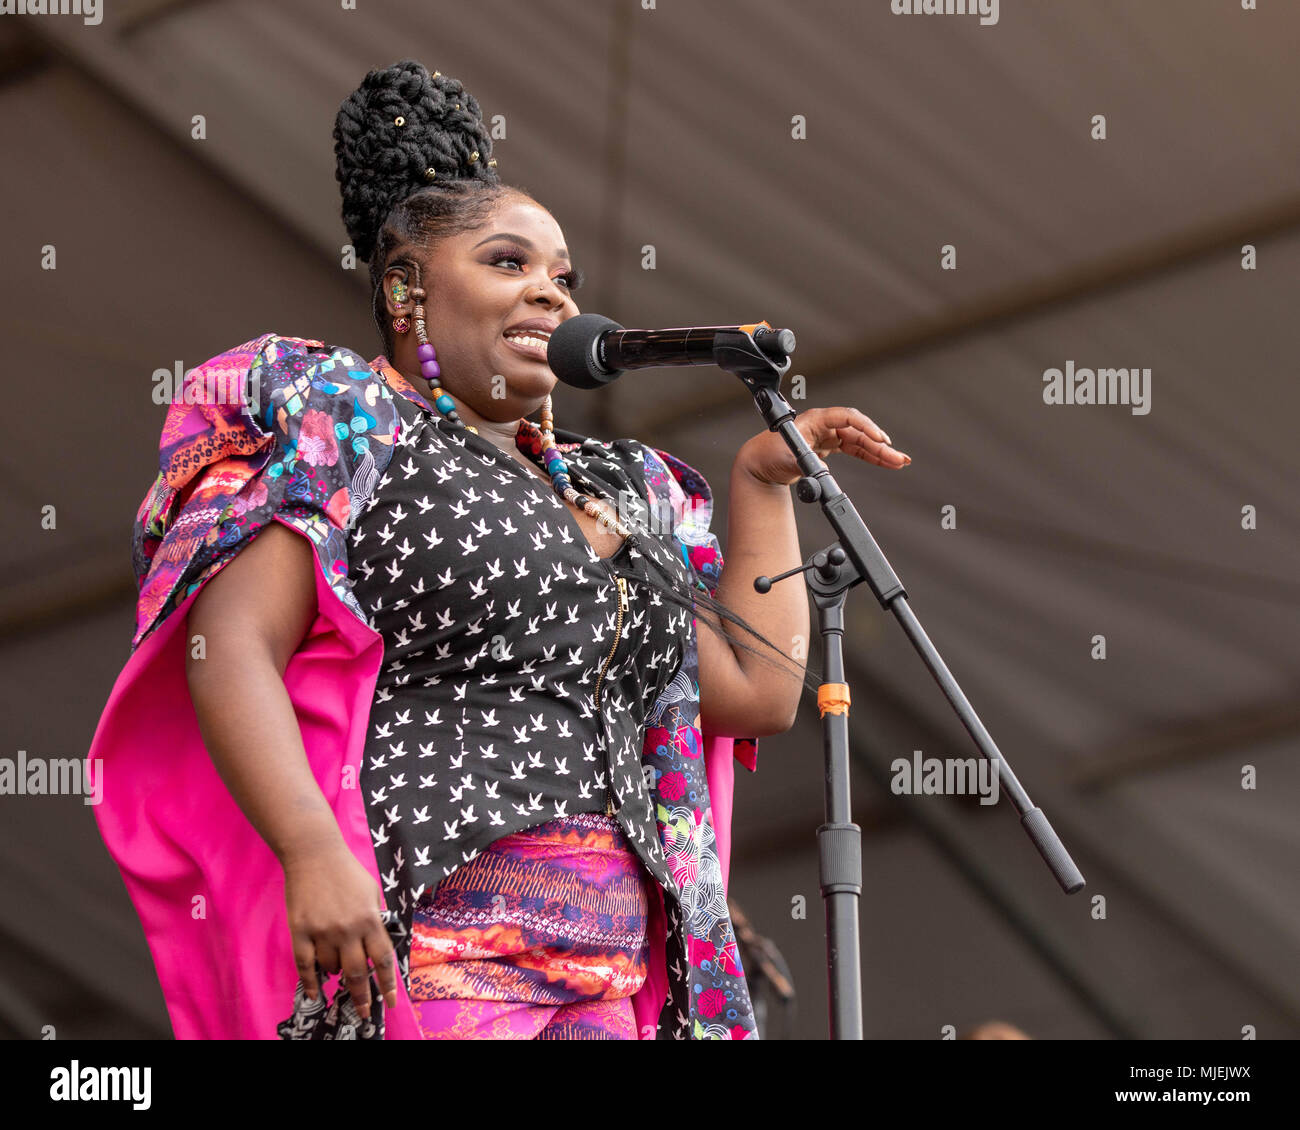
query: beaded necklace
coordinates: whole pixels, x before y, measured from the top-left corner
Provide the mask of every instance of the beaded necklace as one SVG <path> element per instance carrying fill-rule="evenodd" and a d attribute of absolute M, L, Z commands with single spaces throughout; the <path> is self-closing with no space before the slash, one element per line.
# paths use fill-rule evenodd
<path fill-rule="evenodd" d="M 554 435 L 551 398 L 549 392 L 542 407 L 540 428 L 525 418 L 520 420 L 519 433 L 528 434 L 533 454 L 540 452 L 541 463 L 550 476 L 553 489 L 563 500 L 574 504 L 634 547 L 639 544 L 638 536 L 619 521 L 614 510 L 608 508 L 608 495 L 604 507 L 590 496 L 580 492 L 572 485 L 569 468 L 558 449 Z M 416 303 L 413 314 L 421 372 L 434 394 L 432 404 L 448 420 L 478 434 L 477 427 L 463 423 L 450 396 L 443 391 L 439 382 L 441 372 L 433 345 L 427 339 L 423 303 L 425 292 L 421 287 L 413 287 L 410 294 Z"/>

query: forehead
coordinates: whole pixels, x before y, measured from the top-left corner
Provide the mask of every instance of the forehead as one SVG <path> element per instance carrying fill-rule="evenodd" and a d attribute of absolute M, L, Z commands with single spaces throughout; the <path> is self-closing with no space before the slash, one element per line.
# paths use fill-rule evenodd
<path fill-rule="evenodd" d="M 503 201 L 486 223 L 474 231 L 459 237 L 464 246 L 472 247 L 494 233 L 512 233 L 525 237 L 543 254 L 552 256 L 565 247 L 564 235 L 559 225 L 549 211 L 530 200 L 512 196 Z"/>

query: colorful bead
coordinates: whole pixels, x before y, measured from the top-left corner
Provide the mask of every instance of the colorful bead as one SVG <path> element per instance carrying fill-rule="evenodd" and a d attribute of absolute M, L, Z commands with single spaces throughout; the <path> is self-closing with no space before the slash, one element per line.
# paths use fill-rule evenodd
<path fill-rule="evenodd" d="M 612 511 L 607 512 L 590 497 L 577 492 L 572 484 L 567 464 L 559 450 L 553 433 L 554 423 L 549 394 L 542 407 L 540 428 L 524 418 L 519 422 L 519 435 L 530 434 L 536 429 L 538 434 L 530 445 L 535 456 L 540 452 L 541 460 L 551 477 L 553 489 L 562 499 L 579 505 L 584 512 L 594 517 L 605 527 L 615 531 L 632 544 L 639 544 L 634 534 L 623 526 Z M 427 341 L 423 305 L 418 303 L 413 311 L 417 343 L 417 356 L 421 364 L 421 371 L 434 393 L 433 406 L 450 421 L 478 434 L 477 428 L 462 421 L 450 396 L 440 390 L 438 382 L 441 372 L 433 345 Z M 416 286 L 410 293 L 422 304 L 424 291 Z"/>

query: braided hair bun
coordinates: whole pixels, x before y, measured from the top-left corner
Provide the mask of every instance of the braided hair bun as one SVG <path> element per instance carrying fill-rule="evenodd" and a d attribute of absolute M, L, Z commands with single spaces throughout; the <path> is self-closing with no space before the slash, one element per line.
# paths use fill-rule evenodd
<path fill-rule="evenodd" d="M 343 221 L 359 260 L 368 261 L 375 249 L 379 231 L 392 209 L 416 190 L 446 180 L 478 180 L 491 184 L 500 183 L 491 158 L 492 142 L 476 99 L 455 79 L 437 72 L 431 75 L 421 63 L 409 59 L 368 73 L 358 89 L 341 104 L 334 129 L 337 179 L 341 187 Z"/>

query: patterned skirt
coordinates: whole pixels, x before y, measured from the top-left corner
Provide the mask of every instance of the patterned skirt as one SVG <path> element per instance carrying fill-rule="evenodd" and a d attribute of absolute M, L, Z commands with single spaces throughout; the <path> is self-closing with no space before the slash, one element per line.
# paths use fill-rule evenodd
<path fill-rule="evenodd" d="M 648 883 L 653 882 L 615 820 L 602 814 L 577 814 L 502 837 L 441 882 L 434 895 L 420 900 L 413 915 L 409 978 L 411 998 L 425 1039 L 637 1039 L 631 999 L 647 976 Z"/>

